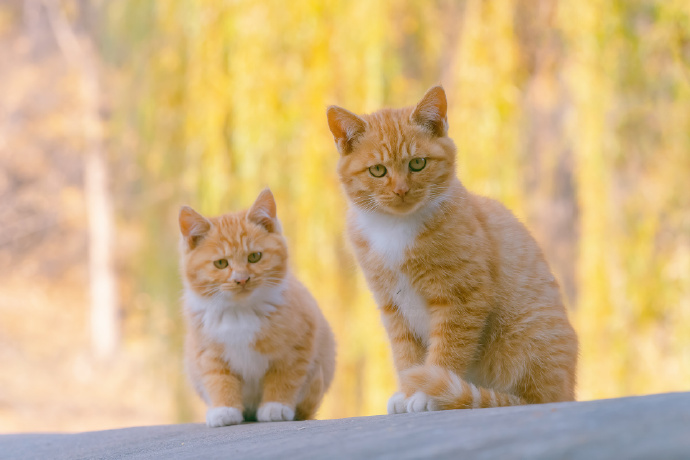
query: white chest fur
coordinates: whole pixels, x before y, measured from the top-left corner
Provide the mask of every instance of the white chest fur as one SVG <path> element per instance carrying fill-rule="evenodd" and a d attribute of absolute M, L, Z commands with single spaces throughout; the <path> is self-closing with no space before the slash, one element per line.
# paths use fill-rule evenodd
<path fill-rule="evenodd" d="M 367 212 L 356 209 L 355 214 L 358 227 L 371 246 L 373 250 L 380 254 L 386 267 L 393 270 L 398 270 L 404 261 L 406 250 L 412 246 L 424 222 L 420 216 L 400 217 L 373 212 Z"/>
<path fill-rule="evenodd" d="M 237 311 L 229 310 L 221 313 L 220 317 L 214 318 L 204 322 L 204 332 L 216 342 L 225 346 L 224 358 L 234 372 L 238 373 L 246 380 L 258 380 L 263 376 L 268 366 L 268 358 L 253 349 L 254 344 L 258 333 L 262 328 L 265 317 L 252 310 L 246 311 Z"/>
<path fill-rule="evenodd" d="M 389 292 L 382 294 L 390 299 L 407 322 L 410 328 L 422 341 L 427 342 L 429 337 L 430 321 L 427 305 L 425 301 L 413 287 L 408 277 L 401 271 L 401 267 L 404 262 L 407 250 L 413 246 L 417 237 L 423 226 L 425 218 L 430 216 L 426 213 L 421 213 L 408 217 L 399 217 L 356 210 L 356 218 L 359 229 L 374 251 L 380 255 L 385 268 L 393 272 L 397 281 L 391 285 Z M 375 293 L 380 303 L 382 293 Z"/>

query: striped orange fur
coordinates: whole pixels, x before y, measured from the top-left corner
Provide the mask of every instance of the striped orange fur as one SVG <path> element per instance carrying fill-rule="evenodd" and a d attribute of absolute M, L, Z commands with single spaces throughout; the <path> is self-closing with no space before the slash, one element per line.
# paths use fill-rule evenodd
<path fill-rule="evenodd" d="M 360 116 L 339 107 L 328 107 L 328 122 L 340 155 L 338 175 L 351 205 L 348 215 L 348 234 L 370 288 L 378 304 L 390 341 L 401 390 L 390 398 L 388 409 L 391 413 L 460 408 L 474 408 L 574 400 L 578 342 L 562 302 L 559 287 L 537 243 L 523 225 L 500 202 L 468 192 L 456 176 L 456 147 L 448 135 L 447 104 L 444 90 L 439 86 L 431 88 L 415 107 L 381 110 L 372 114 Z"/>
<path fill-rule="evenodd" d="M 181 270 L 184 287 L 184 311 L 188 329 L 185 347 L 185 363 L 191 382 L 208 405 L 207 424 L 212 427 L 236 424 L 245 420 L 276 421 L 313 418 L 333 378 L 335 363 L 335 342 L 329 326 L 310 293 L 289 271 L 287 248 L 276 214 L 275 202 L 270 190 L 264 190 L 249 210 L 207 219 L 190 208 L 182 207 L 179 218 L 181 233 Z"/>

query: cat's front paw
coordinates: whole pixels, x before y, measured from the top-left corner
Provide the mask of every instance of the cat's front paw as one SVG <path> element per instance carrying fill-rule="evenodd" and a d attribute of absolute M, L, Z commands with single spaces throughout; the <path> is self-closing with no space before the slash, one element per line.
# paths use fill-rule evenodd
<path fill-rule="evenodd" d="M 405 401 L 405 394 L 401 392 L 395 392 L 391 397 L 388 402 L 387 410 L 389 414 L 399 414 L 407 412 Z"/>
<path fill-rule="evenodd" d="M 436 400 L 432 397 L 423 392 L 418 391 L 405 401 L 406 407 L 407 412 L 411 413 L 416 412 L 437 411 L 439 410 L 439 406 Z"/>
<path fill-rule="evenodd" d="M 257 421 L 262 422 L 293 421 L 295 414 L 293 409 L 279 402 L 266 402 L 260 406 L 257 412 Z"/>
<path fill-rule="evenodd" d="M 233 407 L 216 407 L 208 409 L 206 416 L 207 427 L 219 427 L 240 424 L 243 420 L 243 415 L 241 410 Z"/>

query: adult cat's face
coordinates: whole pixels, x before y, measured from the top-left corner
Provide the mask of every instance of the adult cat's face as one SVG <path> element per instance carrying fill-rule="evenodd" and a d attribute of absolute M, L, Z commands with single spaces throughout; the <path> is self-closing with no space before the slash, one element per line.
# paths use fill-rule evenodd
<path fill-rule="evenodd" d="M 275 216 L 275 204 L 270 192 L 264 191 L 249 211 L 207 219 L 189 208 L 182 208 L 180 215 L 180 224 L 182 235 L 182 270 L 189 287 L 202 296 L 222 295 L 237 301 L 249 298 L 252 294 L 261 289 L 276 287 L 284 280 L 287 267 L 287 247 Z"/>
<path fill-rule="evenodd" d="M 415 108 L 381 110 L 370 115 L 358 116 L 338 107 L 329 107 L 328 118 L 330 127 L 341 155 L 338 167 L 339 176 L 348 197 L 355 206 L 364 210 L 396 215 L 411 214 L 443 195 L 455 172 L 455 148 L 451 139 L 446 136 L 445 94 L 439 86 L 431 89 Z"/>

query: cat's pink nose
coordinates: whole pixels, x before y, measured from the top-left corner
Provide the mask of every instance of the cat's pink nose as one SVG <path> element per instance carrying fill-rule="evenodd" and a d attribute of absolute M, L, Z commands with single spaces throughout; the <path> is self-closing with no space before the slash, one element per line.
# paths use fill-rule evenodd
<path fill-rule="evenodd" d="M 394 193 L 400 197 L 403 198 L 408 191 L 409 191 L 409 187 L 405 184 L 399 184 L 401 185 L 396 185 L 394 189 Z"/>
<path fill-rule="evenodd" d="M 239 285 L 244 286 L 249 280 L 250 279 L 249 276 L 245 276 L 247 277 L 235 278 L 235 281 L 238 286 Z"/>

